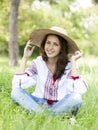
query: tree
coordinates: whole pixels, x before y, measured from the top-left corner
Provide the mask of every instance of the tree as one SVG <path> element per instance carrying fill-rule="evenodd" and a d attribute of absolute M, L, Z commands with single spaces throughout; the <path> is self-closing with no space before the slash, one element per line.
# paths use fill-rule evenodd
<path fill-rule="evenodd" d="M 98 0 L 92 0 L 94 4 L 98 4 Z"/>
<path fill-rule="evenodd" d="M 20 0 L 11 0 L 10 14 L 9 19 L 9 53 L 10 61 L 10 65 L 14 66 L 17 65 L 18 61 L 18 55 L 19 51 L 18 42 L 18 11 Z"/>

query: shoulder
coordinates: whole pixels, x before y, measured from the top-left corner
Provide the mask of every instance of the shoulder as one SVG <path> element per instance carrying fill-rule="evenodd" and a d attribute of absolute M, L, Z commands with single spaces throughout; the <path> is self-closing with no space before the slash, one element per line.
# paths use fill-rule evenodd
<path fill-rule="evenodd" d="M 37 58 L 33 60 L 33 61 L 38 68 L 40 67 L 41 70 L 41 67 L 45 67 L 46 65 L 45 61 L 42 59 L 42 56 L 38 56 Z"/>
<path fill-rule="evenodd" d="M 38 56 L 37 58 L 33 60 L 35 63 L 38 63 L 41 62 L 39 63 L 43 62 L 42 56 Z"/>

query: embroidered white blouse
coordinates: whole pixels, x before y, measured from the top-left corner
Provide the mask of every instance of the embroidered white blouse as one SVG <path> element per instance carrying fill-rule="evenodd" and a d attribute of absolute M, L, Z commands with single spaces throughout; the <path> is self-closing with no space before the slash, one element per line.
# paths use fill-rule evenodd
<path fill-rule="evenodd" d="M 53 75 L 47 66 L 47 64 L 43 60 L 41 56 L 38 57 L 32 61 L 31 65 L 27 68 L 24 74 L 18 74 L 14 75 L 12 82 L 12 88 L 16 87 L 20 87 L 24 89 L 29 88 L 27 87 L 31 87 L 35 85 L 36 85 L 36 89 L 35 90 L 32 94 L 37 97 L 42 98 L 48 99 L 51 100 L 60 100 L 66 95 L 72 92 L 78 93 L 82 95 L 84 93 L 87 91 L 87 86 L 84 80 L 80 77 L 77 79 L 72 79 L 70 75 L 71 69 L 71 62 L 68 62 L 63 75 L 60 79 L 54 80 Z"/>

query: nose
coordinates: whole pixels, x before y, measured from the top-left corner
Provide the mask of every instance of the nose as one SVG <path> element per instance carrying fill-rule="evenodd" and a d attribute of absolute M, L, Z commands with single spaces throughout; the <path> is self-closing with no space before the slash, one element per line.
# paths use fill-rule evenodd
<path fill-rule="evenodd" d="M 49 44 L 48 49 L 53 49 L 53 44 L 51 44 L 53 43 Z"/>

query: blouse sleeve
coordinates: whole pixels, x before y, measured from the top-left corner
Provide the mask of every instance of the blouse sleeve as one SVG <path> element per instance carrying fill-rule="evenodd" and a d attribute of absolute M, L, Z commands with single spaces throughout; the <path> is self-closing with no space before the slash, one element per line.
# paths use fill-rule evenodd
<path fill-rule="evenodd" d="M 26 69 L 25 73 L 21 74 L 15 74 L 12 81 L 12 88 L 16 87 L 20 87 L 24 89 L 32 86 L 36 84 L 37 73 L 37 69 L 35 64 L 33 61 L 30 66 Z"/>
<path fill-rule="evenodd" d="M 77 93 L 80 93 L 82 95 L 83 94 L 87 91 L 87 87 L 88 88 L 86 83 L 84 79 L 80 77 L 79 79 L 75 79 L 73 85 L 73 91 Z"/>
<path fill-rule="evenodd" d="M 73 92 L 81 94 L 81 95 L 85 93 L 86 92 L 88 87 L 85 81 L 80 75 L 78 76 L 71 76 L 71 62 L 69 62 L 65 70 L 67 81 L 68 85 L 67 83 L 67 91 L 68 93 Z M 78 70 L 78 65 L 77 68 Z"/>
<path fill-rule="evenodd" d="M 72 92 L 78 93 L 82 95 L 83 94 L 87 91 L 88 87 L 85 81 L 82 77 L 78 76 L 77 77 L 71 76 L 71 70 L 70 70 L 67 76 L 68 82 L 68 89 L 71 93 Z"/>

